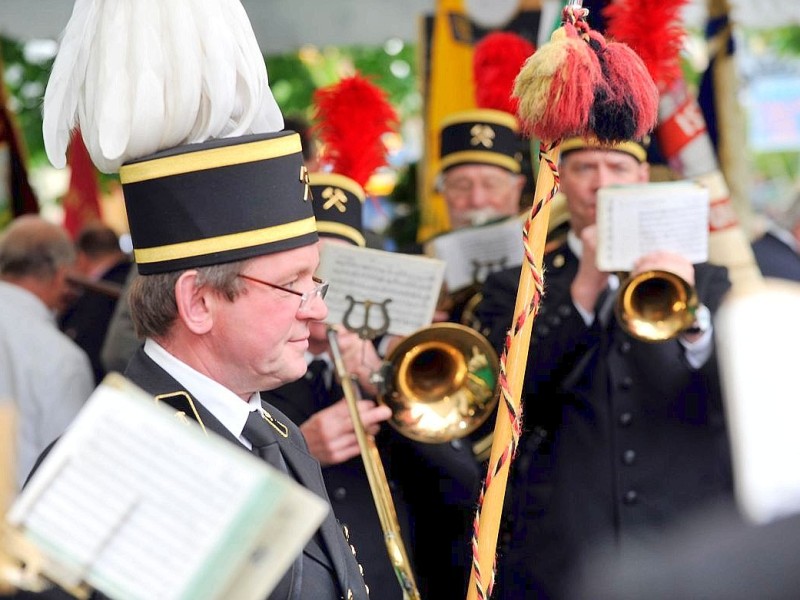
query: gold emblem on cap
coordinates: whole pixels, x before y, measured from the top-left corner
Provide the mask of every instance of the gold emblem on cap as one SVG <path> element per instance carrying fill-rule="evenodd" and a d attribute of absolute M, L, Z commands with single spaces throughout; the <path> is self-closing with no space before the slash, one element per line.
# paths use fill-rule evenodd
<path fill-rule="evenodd" d="M 560 268 L 564 266 L 566 260 L 563 254 L 559 254 L 554 257 L 553 262 L 553 266 L 556 268 Z"/>
<path fill-rule="evenodd" d="M 304 183 L 304 189 L 303 200 L 307 202 L 311 195 L 309 181 L 309 175 L 307 167 L 303 164 L 300 168 L 299 180 Z"/>
<path fill-rule="evenodd" d="M 469 143 L 473 146 L 482 146 L 486 148 L 492 148 L 494 144 L 494 140 L 496 136 L 494 129 L 490 126 L 485 124 L 475 124 L 470 130 L 470 134 L 472 137 Z"/>
<path fill-rule="evenodd" d="M 339 188 L 331 187 L 329 186 L 324 189 L 322 193 L 322 198 L 326 200 L 323 204 L 323 210 L 330 210 L 334 207 L 342 213 L 346 212 L 347 195 Z"/>

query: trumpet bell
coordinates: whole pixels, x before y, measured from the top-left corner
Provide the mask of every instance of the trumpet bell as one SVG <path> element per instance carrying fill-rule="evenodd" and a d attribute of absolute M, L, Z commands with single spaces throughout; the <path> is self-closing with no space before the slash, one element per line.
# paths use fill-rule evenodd
<path fill-rule="evenodd" d="M 499 371 L 497 355 L 488 340 L 468 327 L 453 323 L 438 323 L 410 335 L 397 345 L 387 358 L 378 397 L 380 402 L 392 408 L 392 418 L 387 422 L 404 436 L 417 441 L 431 443 L 445 442 L 472 434 L 492 413 L 498 401 L 498 377 Z"/>
<path fill-rule="evenodd" d="M 691 325 L 694 319 L 694 311 L 698 304 L 696 292 L 684 279 L 671 272 L 659 270 L 652 270 L 643 272 L 626 280 L 621 286 L 615 308 L 617 320 L 630 335 L 642 341 L 655 342 L 672 339 Z"/>

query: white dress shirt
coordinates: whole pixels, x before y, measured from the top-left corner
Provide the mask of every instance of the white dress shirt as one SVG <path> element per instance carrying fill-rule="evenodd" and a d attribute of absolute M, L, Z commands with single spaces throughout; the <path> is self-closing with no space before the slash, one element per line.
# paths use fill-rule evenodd
<path fill-rule="evenodd" d="M 19 286 L 0 281 L 0 401 L 14 401 L 18 412 L 16 483 L 21 487 L 38 457 L 47 446 L 62 434 L 80 410 L 94 389 L 94 378 L 87 355 L 71 340 L 58 329 L 54 316 L 37 296 Z"/>
<path fill-rule="evenodd" d="M 242 436 L 243 429 L 250 412 L 259 409 L 261 405 L 260 393 L 255 392 L 246 403 L 237 395 L 214 380 L 197 371 L 171 354 L 155 341 L 147 338 L 144 345 L 144 352 L 155 362 L 180 384 L 229 431 L 248 449 L 252 449 L 251 442 Z"/>

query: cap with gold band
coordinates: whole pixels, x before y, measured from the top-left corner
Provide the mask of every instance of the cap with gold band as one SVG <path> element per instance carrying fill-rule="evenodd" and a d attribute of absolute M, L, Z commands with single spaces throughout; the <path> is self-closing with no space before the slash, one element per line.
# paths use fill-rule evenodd
<path fill-rule="evenodd" d="M 314 243 L 318 239 L 306 169 L 303 162 L 299 135 L 290 131 L 212 140 L 166 150 L 122 165 L 120 175 L 136 261 L 140 274 L 146 275 L 219 264 L 292 249 Z"/>
<path fill-rule="evenodd" d="M 560 153 L 562 157 L 572 151 L 580 150 L 595 149 L 621 152 L 633 156 L 638 162 L 642 163 L 647 160 L 647 150 L 643 144 L 635 141 L 630 140 L 613 143 L 605 143 L 593 138 L 574 137 L 568 138 L 561 142 L 560 147 Z"/>
<path fill-rule="evenodd" d="M 444 171 L 455 166 L 466 164 L 486 164 L 500 167 L 517 174 L 521 171 L 520 162 L 522 158 L 519 131 L 516 117 L 507 112 L 491 109 L 476 109 L 453 114 L 443 120 L 441 127 L 440 168 Z"/>
<path fill-rule="evenodd" d="M 313 207 L 316 218 L 319 237 L 331 237 L 343 240 L 361 247 L 366 245 L 363 229 L 362 209 L 365 198 L 365 193 L 361 186 L 352 179 L 343 175 L 335 173 L 316 172 L 308 175 L 313 198 Z"/>

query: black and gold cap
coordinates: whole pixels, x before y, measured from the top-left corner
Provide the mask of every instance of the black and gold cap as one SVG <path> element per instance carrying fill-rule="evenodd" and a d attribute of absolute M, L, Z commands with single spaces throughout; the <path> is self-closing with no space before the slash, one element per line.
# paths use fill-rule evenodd
<path fill-rule="evenodd" d="M 309 174 L 309 181 L 313 197 L 313 208 L 316 218 L 318 232 L 320 237 L 331 237 L 343 240 L 361 247 L 366 247 L 366 242 L 363 232 L 363 223 L 362 210 L 365 199 L 365 193 L 361 186 L 352 179 L 337 173 L 316 172 Z"/>
<path fill-rule="evenodd" d="M 600 141 L 595 138 L 574 137 L 568 138 L 561 142 L 560 149 L 561 157 L 573 151 L 592 149 L 607 150 L 621 152 L 633 156 L 638 162 L 642 163 L 647 160 L 647 151 L 644 144 L 631 140 L 613 143 L 605 143 Z"/>
<path fill-rule="evenodd" d="M 445 118 L 441 124 L 440 169 L 444 171 L 452 167 L 465 164 L 486 164 L 500 167 L 514 173 L 520 173 L 522 156 L 518 122 L 515 116 L 503 111 L 492 109 L 476 109 L 452 114 Z"/>
<path fill-rule="evenodd" d="M 140 274 L 147 275 L 225 263 L 292 249 L 315 243 L 318 239 L 307 173 L 303 160 L 300 136 L 291 130 L 273 133 L 218 139 L 173 148 L 124 164 L 119 170 L 137 266 Z"/>

